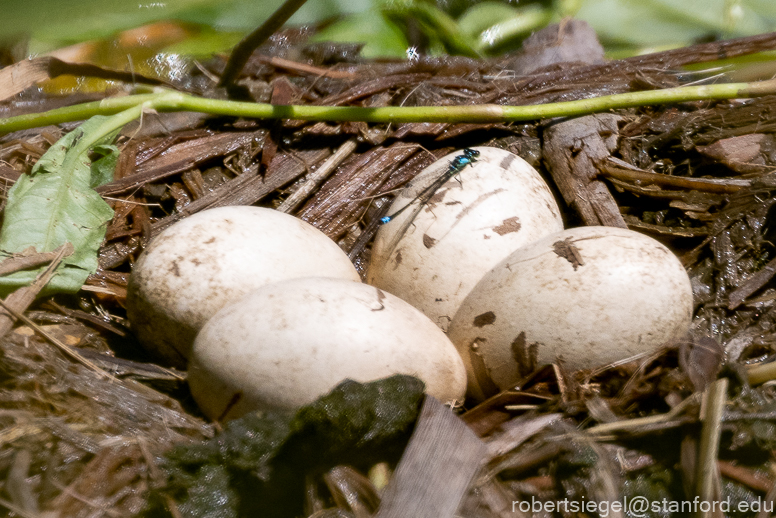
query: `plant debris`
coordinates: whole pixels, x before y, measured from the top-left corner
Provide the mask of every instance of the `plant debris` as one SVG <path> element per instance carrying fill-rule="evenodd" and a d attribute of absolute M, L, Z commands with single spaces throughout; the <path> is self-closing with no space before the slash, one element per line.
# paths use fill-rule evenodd
<path fill-rule="evenodd" d="M 140 125 L 122 131 L 113 179 L 96 190 L 114 211 L 99 251 L 99 267 L 77 294 L 42 298 L 26 311 L 35 294 L 13 294 L 27 302 L 14 307 L 110 377 L 76 363 L 21 322 L 0 340 L 0 505 L 19 516 L 189 516 L 372 516 L 385 494 L 381 484 L 396 465 L 401 450 L 381 446 L 376 417 L 391 417 L 387 436 L 404 445 L 417 415 L 421 389 L 404 379 L 403 402 L 377 416 L 373 401 L 391 402 L 376 386 L 348 384 L 295 415 L 253 415 L 219 428 L 202 420 L 177 372 L 148 362 L 127 328 L 123 306 L 130 267 L 145 245 L 164 228 L 203 209 L 227 205 L 280 207 L 318 227 L 345 249 L 362 273 L 369 260 L 369 245 L 392 192 L 438 158 L 458 148 L 482 145 L 502 147 L 523 157 L 557 188 L 567 226 L 608 223 L 644 232 L 664 242 L 682 259 L 692 281 L 696 316 L 690 336 L 655 353 L 580 372 L 567 372 L 561 357 L 552 365 L 535 365 L 530 347 L 514 344 L 526 367 L 517 386 L 461 413 L 461 418 L 486 445 L 485 461 L 457 512 L 463 517 L 546 516 L 523 505 L 532 502 L 613 502 L 644 495 L 652 502 L 686 502 L 701 492 L 727 501 L 767 504 L 776 498 L 773 470 L 776 445 L 776 392 L 764 372 L 776 357 L 775 215 L 776 157 L 773 148 L 776 95 L 752 100 L 707 101 L 635 108 L 571 120 L 507 124 L 273 122 L 146 112 Z M 250 58 L 237 82 L 254 101 L 332 106 L 440 106 L 494 104 L 527 105 L 687 84 L 705 77 L 680 71 L 681 66 L 776 49 L 775 33 L 605 62 L 548 64 L 529 73 L 513 55 L 496 61 L 454 57 L 378 62 L 359 61 L 351 49 L 326 51 L 305 44 L 306 31 L 289 31 L 274 37 Z M 69 123 L 0 136 L 0 186 L 4 205 L 11 187 L 23 179 L 74 125 Z M 101 96 L 46 96 L 29 89 L 0 105 L 0 116 L 39 112 Z M 223 96 L 216 84 L 226 62 L 217 57 L 170 84 L 182 90 Z M 714 433 L 701 441 L 708 415 L 700 402 L 722 376 L 729 388 L 717 392 Z M 644 516 L 678 516 L 683 511 L 664 505 Z M 2 314 L 9 328 L 15 317 Z"/>
<path fill-rule="evenodd" d="M 285 517 L 299 516 L 303 509 L 306 477 L 325 472 L 338 464 L 349 464 L 365 469 L 377 462 L 393 461 L 406 443 L 420 409 L 424 388 L 422 381 L 409 376 L 398 375 L 387 379 L 362 385 L 352 381 L 345 381 L 330 393 L 292 415 L 277 412 L 255 413 L 231 421 L 218 436 L 204 443 L 178 447 L 166 455 L 167 459 L 160 467 L 169 475 L 164 485 L 155 490 L 148 516 L 168 515 L 166 501 L 173 500 L 178 512 L 185 516 L 200 517 L 219 516 L 224 518 L 246 516 Z"/>

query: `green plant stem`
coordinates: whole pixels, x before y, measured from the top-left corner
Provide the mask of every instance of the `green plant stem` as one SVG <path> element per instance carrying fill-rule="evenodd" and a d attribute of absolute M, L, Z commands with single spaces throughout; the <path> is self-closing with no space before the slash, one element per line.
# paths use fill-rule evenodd
<path fill-rule="evenodd" d="M 137 104 L 110 117 L 93 131 L 81 138 L 73 149 L 72 156 L 76 159 L 89 150 L 94 145 L 113 132 L 120 129 L 128 123 L 140 117 L 147 104 L 153 101 L 145 101 L 147 102 Z"/>
<path fill-rule="evenodd" d="M 156 93 L 109 98 L 99 101 L 90 102 L 56 109 L 40 113 L 27 114 L 0 120 L 0 132 L 7 132 L 69 122 L 84 120 L 94 115 L 113 115 L 135 106 L 158 98 L 160 94 Z"/>
<path fill-rule="evenodd" d="M 395 13 L 406 17 L 413 18 L 430 27 L 430 32 L 435 33 L 442 41 L 447 49 L 454 53 L 474 58 L 482 57 L 473 44 L 459 29 L 456 21 L 440 9 L 431 4 L 423 2 L 411 2 L 406 5 L 396 8 L 385 10 L 389 14 Z"/>
<path fill-rule="evenodd" d="M 545 26 L 552 21 L 554 14 L 552 9 L 544 8 L 534 5 L 528 5 L 514 16 L 487 29 L 481 33 L 475 45 L 475 50 L 480 53 L 488 51 L 498 47 L 506 43 L 528 35 L 533 31 Z"/>
<path fill-rule="evenodd" d="M 518 106 L 484 105 L 434 107 L 388 107 L 374 108 L 261 104 L 200 98 L 180 93 L 168 92 L 112 98 L 37 114 L 0 119 L 0 133 L 65 122 L 86 119 L 94 115 L 112 115 L 144 103 L 147 108 L 159 111 L 193 111 L 217 115 L 264 119 L 293 119 L 315 121 L 361 121 L 373 123 L 445 122 L 452 123 L 505 123 L 549 118 L 579 116 L 616 109 L 661 104 L 670 104 L 690 101 L 756 97 L 776 94 L 776 79 L 757 82 L 678 87 L 669 89 L 627 93 L 573 101 L 540 105 Z"/>

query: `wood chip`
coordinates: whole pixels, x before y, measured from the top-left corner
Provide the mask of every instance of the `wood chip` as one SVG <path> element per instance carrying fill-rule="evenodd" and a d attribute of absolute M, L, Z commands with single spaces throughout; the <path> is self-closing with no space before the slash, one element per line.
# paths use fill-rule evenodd
<path fill-rule="evenodd" d="M 616 148 L 619 117 L 609 114 L 600 114 L 577 118 L 552 125 L 545 131 L 544 144 L 545 153 L 544 157 L 553 178 L 567 203 L 579 212 L 586 225 L 591 226 L 600 225 L 627 228 L 625 221 L 620 213 L 618 205 L 603 182 L 597 179 L 600 164 Z"/>
<path fill-rule="evenodd" d="M 451 410 L 431 396 L 426 396 L 416 428 L 391 481 L 386 490 L 375 518 L 435 517 L 440 518 L 453 517 L 473 478 L 479 471 L 487 451 L 486 447 L 463 421 L 454 415 Z"/>

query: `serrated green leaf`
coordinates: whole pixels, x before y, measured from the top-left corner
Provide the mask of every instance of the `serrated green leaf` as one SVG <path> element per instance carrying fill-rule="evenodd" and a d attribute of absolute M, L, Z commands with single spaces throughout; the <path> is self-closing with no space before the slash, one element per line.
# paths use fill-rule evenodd
<path fill-rule="evenodd" d="M 100 126 L 108 117 L 96 116 L 65 136 L 52 146 L 37 162 L 29 175 L 23 175 L 10 190 L 5 211 L 4 223 L 0 232 L 0 254 L 9 255 L 33 246 L 40 252 L 51 251 L 68 241 L 74 246 L 75 252 L 63 261 L 54 277 L 44 291 L 44 295 L 56 292 L 75 292 L 81 288 L 87 276 L 97 269 L 97 253 L 103 239 L 107 225 L 114 212 L 91 187 L 93 173 L 88 153 L 77 154 L 72 150 L 80 139 Z M 0 278 L 0 296 L 4 296 L 16 289 L 30 284 L 42 269 L 17 272 Z"/>

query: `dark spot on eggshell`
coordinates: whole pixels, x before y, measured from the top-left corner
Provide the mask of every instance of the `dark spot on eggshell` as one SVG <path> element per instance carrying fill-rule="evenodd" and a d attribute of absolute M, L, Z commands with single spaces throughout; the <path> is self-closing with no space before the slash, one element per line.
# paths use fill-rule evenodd
<path fill-rule="evenodd" d="M 377 302 L 379 306 L 380 307 L 375 307 L 370 310 L 373 311 L 380 311 L 384 309 L 385 309 L 384 300 L 385 302 L 386 297 L 384 292 L 378 288 L 375 288 L 377 297 Z"/>
<path fill-rule="evenodd" d="M 517 157 L 517 156 L 511 153 L 507 155 L 506 155 L 499 164 L 499 168 L 500 167 L 505 170 L 509 169 L 512 163 Z"/>
<path fill-rule="evenodd" d="M 475 317 L 472 323 L 474 327 L 481 328 L 487 325 L 493 324 L 496 320 L 496 316 L 494 312 L 489 311 Z"/>
<path fill-rule="evenodd" d="M 499 235 L 503 236 L 510 233 L 518 232 L 522 226 L 517 216 L 514 216 L 503 220 L 501 224 L 497 226 L 493 227 L 493 231 Z"/>
<path fill-rule="evenodd" d="M 428 249 L 432 248 L 435 245 L 437 241 L 436 239 L 424 233 L 423 238 L 423 242 L 424 246 Z"/>
<path fill-rule="evenodd" d="M 216 238 L 214 237 L 212 237 L 205 241 L 204 240 L 204 244 L 211 244 L 215 242 L 216 240 Z"/>
<path fill-rule="evenodd" d="M 395 264 L 394 269 L 398 268 L 401 265 L 402 261 L 402 254 L 400 249 L 399 251 L 397 251 L 395 258 Z"/>
<path fill-rule="evenodd" d="M 172 261 L 171 264 L 170 269 L 172 273 L 175 277 L 180 277 L 180 273 L 177 261 Z"/>
<path fill-rule="evenodd" d="M 511 342 L 511 351 L 513 359 L 517 363 L 519 375 L 523 377 L 528 375 L 535 371 L 538 365 L 538 343 L 528 343 L 525 332 L 520 332 L 516 338 Z"/>
<path fill-rule="evenodd" d="M 567 237 L 565 240 L 561 240 L 553 243 L 553 250 L 558 256 L 566 259 L 573 267 L 575 271 L 581 266 L 585 264 L 579 249 L 574 244 L 571 237 Z"/>

